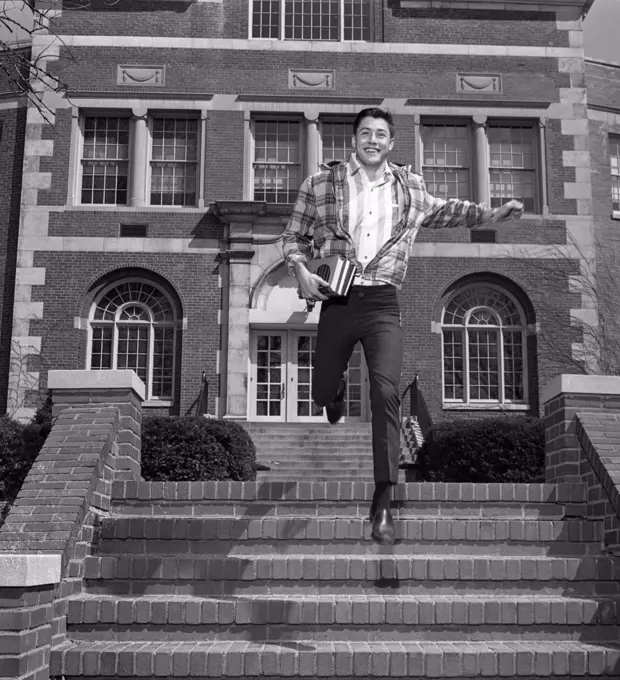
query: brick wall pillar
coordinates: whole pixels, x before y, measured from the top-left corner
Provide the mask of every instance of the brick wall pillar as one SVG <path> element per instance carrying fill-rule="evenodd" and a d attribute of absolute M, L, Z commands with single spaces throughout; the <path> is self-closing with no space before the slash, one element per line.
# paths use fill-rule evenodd
<path fill-rule="evenodd" d="M 140 479 L 141 423 L 141 405 L 145 397 L 145 385 L 133 370 L 107 370 L 99 371 L 77 370 L 53 370 L 48 373 L 48 387 L 51 391 L 54 417 L 67 408 L 108 405 L 117 407 L 120 414 L 120 424 L 117 438 L 118 446 L 118 454 L 116 465 L 115 480 L 123 480 Z"/>
<path fill-rule="evenodd" d="M 575 375 L 558 375 L 542 390 L 542 399 L 544 406 L 546 457 L 545 464 L 545 480 L 550 483 L 567 482 L 582 482 L 580 467 L 581 455 L 579 442 L 577 438 L 575 415 L 589 412 L 612 411 L 620 411 L 620 376 Z"/>

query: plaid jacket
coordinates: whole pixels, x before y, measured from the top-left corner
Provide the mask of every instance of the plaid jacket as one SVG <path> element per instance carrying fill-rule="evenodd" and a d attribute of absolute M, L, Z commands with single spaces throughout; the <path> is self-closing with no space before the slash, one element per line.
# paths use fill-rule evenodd
<path fill-rule="evenodd" d="M 365 269 L 357 259 L 353 242 L 348 230 L 349 187 L 346 179 L 348 162 L 343 162 L 308 177 L 301 186 L 287 227 L 283 233 L 283 245 L 284 255 L 291 271 L 296 262 L 342 254 L 357 265 L 357 273 L 370 280 L 389 282 L 397 288 L 401 287 L 405 277 L 412 246 L 420 227 L 435 229 L 465 226 L 471 228 L 481 224 L 485 216 L 484 205 L 455 199 L 445 200 L 431 196 L 427 191 L 423 178 L 406 167 L 388 164 L 404 196 L 404 211 L 393 220 L 392 235 Z"/>

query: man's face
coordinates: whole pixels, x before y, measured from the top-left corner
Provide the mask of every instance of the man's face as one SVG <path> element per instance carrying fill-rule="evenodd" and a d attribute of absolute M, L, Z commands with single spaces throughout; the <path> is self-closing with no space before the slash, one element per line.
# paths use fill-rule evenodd
<path fill-rule="evenodd" d="M 358 159 L 361 164 L 373 167 L 381 167 L 393 145 L 394 141 L 390 134 L 388 123 L 383 118 L 374 118 L 369 116 L 362 119 L 356 133 L 352 139 L 352 144 Z"/>

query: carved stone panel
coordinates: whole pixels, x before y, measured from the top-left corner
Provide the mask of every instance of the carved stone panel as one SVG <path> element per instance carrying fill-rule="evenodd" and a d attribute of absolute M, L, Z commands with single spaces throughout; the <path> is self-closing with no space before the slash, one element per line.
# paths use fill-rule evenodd
<path fill-rule="evenodd" d="M 326 90 L 334 90 L 335 74 L 333 70 L 319 71 L 311 71 L 305 70 L 289 69 L 289 80 L 288 85 L 289 89 L 303 89 Z"/>
<path fill-rule="evenodd" d="M 117 85 L 142 86 L 153 86 L 160 87 L 164 85 L 165 71 L 165 66 L 141 66 L 117 65 Z"/>
<path fill-rule="evenodd" d="M 500 74 L 461 73 L 457 73 L 457 92 L 473 92 L 477 93 L 502 94 L 502 80 Z"/>

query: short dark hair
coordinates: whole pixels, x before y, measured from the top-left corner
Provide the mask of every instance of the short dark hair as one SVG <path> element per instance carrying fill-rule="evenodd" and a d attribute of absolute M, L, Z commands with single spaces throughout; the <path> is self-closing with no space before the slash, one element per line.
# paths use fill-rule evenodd
<path fill-rule="evenodd" d="M 377 107 L 372 107 L 361 110 L 357 115 L 353 124 L 353 133 L 356 134 L 361 123 L 364 118 L 368 117 L 385 120 L 388 126 L 391 138 L 394 136 L 395 128 L 392 115 L 390 112 Z"/>

